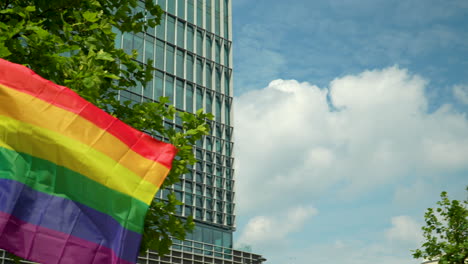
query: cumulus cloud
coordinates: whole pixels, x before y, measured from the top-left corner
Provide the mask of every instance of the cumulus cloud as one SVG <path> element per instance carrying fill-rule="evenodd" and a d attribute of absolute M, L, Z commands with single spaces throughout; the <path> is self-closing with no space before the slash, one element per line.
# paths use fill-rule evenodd
<path fill-rule="evenodd" d="M 251 219 L 250 220 L 245 227 L 238 241 L 239 245 L 245 244 L 250 245 L 260 246 L 280 244 L 286 239 L 289 234 L 299 231 L 307 222 L 312 216 L 316 215 L 318 211 L 312 207 L 299 206 L 289 209 L 286 213 L 273 216 L 257 216 Z"/>
<path fill-rule="evenodd" d="M 431 178 L 441 172 L 452 172 L 468 168 L 468 119 L 462 114 L 458 113 L 448 104 L 430 113 L 426 110 L 428 103 L 425 91 L 427 80 L 397 67 L 391 67 L 381 70 L 366 71 L 360 74 L 341 77 L 331 82 L 328 88 L 321 88 L 306 82 L 301 83 L 294 80 L 274 80 L 266 88 L 246 93 L 236 99 L 235 111 L 236 123 L 237 209 L 240 214 L 257 212 L 259 207 L 264 210 L 289 208 L 289 204 L 299 204 L 306 199 L 310 200 L 318 197 L 324 192 L 337 185 L 341 186 L 340 193 L 348 199 L 352 199 L 362 193 L 416 174 Z"/>
<path fill-rule="evenodd" d="M 465 104 L 468 104 L 468 85 L 457 85 L 453 87 L 453 93 L 455 97 L 456 98 L 461 102 Z"/>
<path fill-rule="evenodd" d="M 388 240 L 400 243 L 405 243 L 410 244 L 419 245 L 422 240 L 421 228 L 421 224 L 417 223 L 414 219 L 408 216 L 396 216 L 391 219 L 392 227 L 386 231 L 385 235 Z"/>

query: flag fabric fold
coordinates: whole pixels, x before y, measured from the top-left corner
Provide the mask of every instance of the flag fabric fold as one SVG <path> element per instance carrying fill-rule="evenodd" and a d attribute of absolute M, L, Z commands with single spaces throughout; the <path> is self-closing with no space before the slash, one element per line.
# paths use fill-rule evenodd
<path fill-rule="evenodd" d="M 42 78 L 26 67 L 0 59 L 0 247 L 26 259 L 46 264 L 53 263 L 136 263 L 143 230 L 144 218 L 152 199 L 171 168 L 172 161 L 177 151 L 174 146 L 157 140 L 146 134 L 127 125 L 88 102 L 67 87 L 60 86 Z"/>

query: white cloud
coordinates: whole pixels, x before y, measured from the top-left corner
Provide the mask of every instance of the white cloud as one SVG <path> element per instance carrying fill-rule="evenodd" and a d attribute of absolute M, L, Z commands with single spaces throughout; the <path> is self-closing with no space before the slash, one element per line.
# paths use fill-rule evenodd
<path fill-rule="evenodd" d="M 456 98 L 461 102 L 465 104 L 468 104 L 468 85 L 457 85 L 453 87 L 453 93 L 455 97 Z"/>
<path fill-rule="evenodd" d="M 261 247 L 267 245 L 278 245 L 284 243 L 288 236 L 289 235 L 302 229 L 308 220 L 318 212 L 315 208 L 299 206 L 288 210 L 286 213 L 272 216 L 256 216 L 249 220 L 242 233 L 237 243 L 239 245 L 247 244 L 248 245 L 255 245 L 255 247 Z"/>
<path fill-rule="evenodd" d="M 421 243 L 422 239 L 421 228 L 421 224 L 417 223 L 414 219 L 408 216 L 396 216 L 391 219 L 392 227 L 388 230 L 387 230 L 385 234 L 386 238 L 392 241 L 400 243 L 412 244 L 417 246 Z"/>
<path fill-rule="evenodd" d="M 468 168 L 468 118 L 446 105 L 431 113 L 427 113 L 426 80 L 397 67 L 392 67 L 381 70 L 366 71 L 358 75 L 351 75 L 333 80 L 327 90 L 308 83 L 302 83 L 292 80 L 274 80 L 264 89 L 248 92 L 237 98 L 235 108 L 236 127 L 237 207 L 239 214 L 258 212 L 258 208 L 264 210 L 289 208 L 290 204 L 299 204 L 305 200 L 313 200 L 337 184 L 341 187 L 340 192 L 347 199 L 353 199 L 356 195 L 416 174 L 431 177 L 440 173 L 454 172 Z M 329 105 L 330 100 L 338 110 L 334 110 Z"/>

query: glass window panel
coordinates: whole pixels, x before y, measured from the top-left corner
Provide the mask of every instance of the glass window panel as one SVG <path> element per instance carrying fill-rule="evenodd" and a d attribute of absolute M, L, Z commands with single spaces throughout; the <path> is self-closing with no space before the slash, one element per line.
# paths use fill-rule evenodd
<path fill-rule="evenodd" d="M 123 49 L 126 53 L 131 55 L 132 54 L 133 44 L 133 37 L 135 36 L 129 33 L 124 33 L 123 36 Z"/>
<path fill-rule="evenodd" d="M 159 98 L 159 97 L 163 96 L 163 78 L 164 74 L 162 72 L 158 71 L 157 70 L 155 74 L 154 78 L 155 76 L 154 82 L 155 80 L 155 88 L 154 97 L 157 101 Z"/>
<path fill-rule="evenodd" d="M 115 40 L 117 41 L 114 42 L 115 48 L 120 49 L 121 47 L 122 38 L 122 34 L 121 31 L 114 27 L 112 27 L 112 32 L 116 34 Z"/>
<path fill-rule="evenodd" d="M 157 28 L 148 26 L 146 29 L 146 33 L 152 35 L 150 36 L 155 36 L 155 29 Z M 154 19 L 155 16 L 151 15 L 148 11 L 147 15 L 146 13 L 147 19 Z"/>
<path fill-rule="evenodd" d="M 196 196 L 196 200 L 195 200 L 197 208 L 198 207 L 203 207 L 203 200 L 202 196 Z"/>
<path fill-rule="evenodd" d="M 148 63 L 148 60 L 152 60 L 153 62 L 154 63 L 154 39 L 151 37 L 147 36 L 147 39 L 145 39 L 145 62 Z M 155 65 L 154 64 L 150 64 L 153 65 Z"/>
<path fill-rule="evenodd" d="M 219 38 L 216 42 L 215 57 L 216 63 L 220 64 L 222 62 L 220 61 L 221 55 L 221 46 Z"/>
<path fill-rule="evenodd" d="M 201 59 L 197 58 L 197 81 L 196 79 L 197 84 L 202 85 L 203 85 L 203 64 Z"/>
<path fill-rule="evenodd" d="M 224 37 L 225 39 L 229 39 L 229 21 L 228 16 L 225 16 L 224 21 Z"/>
<path fill-rule="evenodd" d="M 220 27 L 219 29 L 220 21 L 221 12 L 220 7 L 220 0 L 215 0 L 215 25 L 216 35 L 220 35 Z"/>
<path fill-rule="evenodd" d="M 213 213 L 212 212 L 208 212 L 207 210 L 206 215 L 206 220 L 209 221 L 213 221 Z M 209 243 L 214 243 L 212 241 Z"/>
<path fill-rule="evenodd" d="M 229 29 L 228 25 L 229 17 L 229 0 L 224 0 L 224 27 L 225 25 L 224 33 L 224 37 L 227 39 L 229 39 Z"/>
<path fill-rule="evenodd" d="M 232 248 L 232 233 L 227 232 L 223 232 L 223 247 L 230 248 Z"/>
<path fill-rule="evenodd" d="M 216 35 L 220 35 L 220 13 L 221 12 L 217 11 L 215 13 L 215 31 Z"/>
<path fill-rule="evenodd" d="M 196 219 L 198 219 L 202 220 L 203 218 L 202 210 L 200 209 L 196 209 Z M 200 240 L 201 238 L 203 236 L 200 236 Z M 201 241 L 199 240 L 197 239 L 197 241 Z"/>
<path fill-rule="evenodd" d="M 202 241 L 202 228 L 199 226 L 195 226 L 194 230 L 193 231 L 193 240 L 198 241 Z"/>
<path fill-rule="evenodd" d="M 199 183 L 203 183 L 203 176 L 201 172 L 198 172 L 196 175 L 196 181 Z M 201 186 L 200 189 L 201 191 Z"/>
<path fill-rule="evenodd" d="M 199 27 L 203 27 L 203 0 L 197 0 L 197 24 Z"/>
<path fill-rule="evenodd" d="M 174 93 L 173 89 L 174 83 L 174 78 L 170 76 L 166 75 L 165 78 L 166 78 L 165 93 L 165 97 L 168 97 L 169 99 L 169 104 L 172 104 L 174 99 L 173 97 Z"/>
<path fill-rule="evenodd" d="M 183 50 L 178 49 L 177 52 L 177 61 L 176 59 L 177 75 L 179 77 L 184 77 L 184 59 L 185 55 Z"/>
<path fill-rule="evenodd" d="M 222 244 L 222 232 L 218 230 L 214 230 L 213 234 L 214 244 L 214 245 L 218 246 L 222 246 L 223 242 Z"/>
<path fill-rule="evenodd" d="M 187 50 L 193 52 L 194 38 L 194 28 L 192 26 L 188 26 L 187 31 Z"/>
<path fill-rule="evenodd" d="M 190 171 L 185 174 L 185 179 L 192 180 L 193 179 L 193 175 L 192 171 Z M 192 166 L 188 167 L 191 168 L 191 167 Z"/>
<path fill-rule="evenodd" d="M 203 90 L 201 88 L 197 88 L 196 106 L 197 111 L 198 110 L 204 108 L 203 103 Z"/>
<path fill-rule="evenodd" d="M 175 18 L 171 16 L 168 16 L 167 23 L 167 41 L 173 44 L 175 44 Z M 171 2 L 173 1 L 168 1 Z"/>
<path fill-rule="evenodd" d="M 231 152 L 230 143 L 227 142 L 226 145 L 226 154 L 227 156 L 231 156 Z"/>
<path fill-rule="evenodd" d="M 208 35 L 206 35 L 206 58 L 210 59 L 211 61 L 212 57 L 212 38 Z"/>
<path fill-rule="evenodd" d="M 228 45 L 224 45 L 224 62 L 223 64 L 228 67 L 229 67 L 230 63 L 229 62 L 229 50 Z"/>
<path fill-rule="evenodd" d="M 210 151 L 212 150 L 212 144 L 213 146 L 212 141 L 211 137 L 207 137 L 207 150 L 211 150 Z"/>
<path fill-rule="evenodd" d="M 212 89 L 212 68 L 210 64 L 208 62 L 206 65 L 205 71 L 206 69 L 206 87 L 210 89 Z"/>
<path fill-rule="evenodd" d="M 172 14 L 175 14 L 175 0 L 168 0 L 168 6 L 167 11 Z"/>
<path fill-rule="evenodd" d="M 142 87 L 140 83 L 139 83 L 135 86 L 133 86 L 129 88 L 130 91 L 138 94 L 141 94 Z"/>
<path fill-rule="evenodd" d="M 143 48 L 144 42 L 143 37 L 136 35 L 134 37 L 134 45 L 133 50 L 134 48 L 137 52 L 138 53 L 137 58 L 138 61 L 143 62 Z"/>
<path fill-rule="evenodd" d="M 220 68 L 218 66 L 216 70 L 215 87 L 217 92 L 221 93 L 221 80 L 222 72 Z"/>
<path fill-rule="evenodd" d="M 211 209 L 213 208 L 213 200 L 209 198 L 207 198 L 206 201 L 206 208 Z M 207 189 L 206 196 L 208 197 L 212 197 L 212 193 L 211 188 L 207 187 Z"/>
<path fill-rule="evenodd" d="M 176 85 L 176 107 L 180 109 L 183 109 L 184 93 L 183 81 L 177 80 Z"/>
<path fill-rule="evenodd" d="M 199 195 L 203 195 L 202 190 L 202 185 L 200 184 L 196 184 L 196 194 Z M 200 203 L 197 202 L 197 206 L 203 206 L 198 204 Z"/>
<path fill-rule="evenodd" d="M 167 45 L 166 48 L 166 72 L 168 72 L 172 74 L 174 74 L 174 47 Z"/>
<path fill-rule="evenodd" d="M 161 17 L 160 25 L 156 26 L 156 36 L 161 39 L 166 39 L 165 36 L 166 19 L 166 15 L 164 13 Z"/>
<path fill-rule="evenodd" d="M 205 112 L 210 113 L 212 113 L 212 95 L 209 93 L 207 93 L 206 100 L 206 107 Z"/>
<path fill-rule="evenodd" d="M 207 30 L 208 31 L 212 32 L 211 31 L 211 11 L 212 13 L 211 6 L 211 0 L 206 0 L 206 24 L 205 26 Z"/>
<path fill-rule="evenodd" d="M 193 55 L 189 54 L 187 54 L 186 71 L 186 79 L 190 81 L 194 81 L 193 78 Z"/>
<path fill-rule="evenodd" d="M 185 206 L 185 210 L 184 208 L 185 212 L 184 211 L 186 217 L 187 216 L 194 214 L 193 213 L 193 208 L 190 206 Z M 186 239 L 190 239 L 188 236 Z"/>
<path fill-rule="evenodd" d="M 187 7 L 187 19 L 190 23 L 194 23 L 194 0 L 188 0 Z"/>
<path fill-rule="evenodd" d="M 212 185 L 213 177 L 211 174 L 207 174 L 206 177 L 206 184 L 211 185 Z M 209 193 L 210 197 L 212 197 L 212 192 Z"/>
<path fill-rule="evenodd" d="M 182 201 L 183 193 L 179 191 L 175 191 L 175 196 L 177 200 Z"/>
<path fill-rule="evenodd" d="M 185 1 L 187 0 L 178 0 L 177 4 L 178 4 L 177 10 L 178 8 L 178 14 L 177 12 L 178 17 L 185 19 Z M 169 1 L 174 1 L 172 0 L 171 0 Z"/>
<path fill-rule="evenodd" d="M 200 139 L 196 141 L 196 146 L 202 148 L 203 146 L 203 139 Z"/>
<path fill-rule="evenodd" d="M 192 205 L 193 203 L 193 196 L 192 194 L 186 193 L 185 196 L 185 204 L 188 205 Z"/>
<path fill-rule="evenodd" d="M 177 215 L 181 215 L 182 213 L 182 208 L 184 208 L 180 205 L 177 205 L 176 208 L 176 213 Z"/>
<path fill-rule="evenodd" d="M 215 115 L 216 121 L 221 122 L 221 116 L 222 116 L 221 112 L 222 102 L 220 96 L 217 96 L 216 99 L 216 111 Z"/>
<path fill-rule="evenodd" d="M 163 41 L 157 40 L 156 45 L 156 51 L 155 66 L 157 69 L 164 70 L 164 58 L 165 54 L 164 50 L 165 48 L 165 44 Z"/>
<path fill-rule="evenodd" d="M 222 212 L 223 211 L 223 207 L 222 204 L 224 204 L 220 201 L 217 201 L 216 204 L 216 209 L 218 212 Z"/>
<path fill-rule="evenodd" d="M 196 163 L 196 167 L 197 171 L 203 171 L 203 166 L 202 161 L 201 163 L 200 161 Z"/>
<path fill-rule="evenodd" d="M 158 5 L 160 5 L 160 7 L 164 10 L 166 10 L 166 0 L 158 0 Z M 173 0 L 168 0 L 171 1 Z"/>
<path fill-rule="evenodd" d="M 213 242 L 213 230 L 209 228 L 203 228 L 203 242 L 205 243 L 212 244 Z M 207 219 L 208 217 L 208 211 L 207 213 Z"/>
<path fill-rule="evenodd" d="M 147 83 L 146 84 L 143 91 L 143 95 L 148 98 L 151 99 L 153 99 L 153 81 L 155 80 L 152 80 Z"/>
<path fill-rule="evenodd" d="M 228 97 L 230 94 L 230 79 L 228 69 L 227 71 L 226 69 L 224 78 L 225 82 L 225 93 Z"/>
<path fill-rule="evenodd" d="M 199 30 L 197 30 L 197 53 L 199 56 L 203 56 L 203 32 Z"/>
<path fill-rule="evenodd" d="M 229 126 L 230 126 L 230 107 L 229 100 L 226 100 L 225 103 L 225 124 Z M 230 155 L 229 153 L 228 155 Z"/>
<path fill-rule="evenodd" d="M 186 111 L 191 112 L 193 112 L 193 87 L 192 85 L 187 83 L 186 94 Z"/>
<path fill-rule="evenodd" d="M 178 46 L 183 48 L 185 45 L 185 37 L 184 39 L 185 33 L 185 23 L 181 21 L 178 21 L 177 36 L 177 44 Z"/>

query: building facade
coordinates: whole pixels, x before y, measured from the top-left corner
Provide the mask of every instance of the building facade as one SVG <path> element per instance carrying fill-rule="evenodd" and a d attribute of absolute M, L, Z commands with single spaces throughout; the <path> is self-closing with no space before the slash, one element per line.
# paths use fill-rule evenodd
<path fill-rule="evenodd" d="M 233 134 L 232 106 L 233 100 L 232 55 L 232 19 L 231 0 L 156 0 L 165 12 L 159 26 L 137 34 L 122 34 L 117 31 L 116 46 L 130 53 L 134 50 L 138 51 L 138 60 L 144 64 L 149 58 L 154 61 L 155 72 L 153 80 L 144 87 L 140 86 L 120 93 L 120 100 L 138 102 L 158 100 L 159 96 L 166 96 L 178 110 L 194 113 L 201 108 L 214 115 L 214 119 L 210 124 L 212 133 L 199 141 L 195 147 L 195 155 L 198 161 L 182 179 L 172 187 L 178 199 L 185 204 L 177 208 L 177 214 L 183 217 L 192 215 L 196 225 L 194 232 L 188 235 L 185 241 L 175 240 L 169 255 L 160 258 L 156 253 L 149 252 L 139 258 L 139 263 L 152 264 L 166 263 L 203 264 L 207 263 L 228 264 L 234 263 L 259 264 L 266 260 L 259 255 L 233 249 L 233 233 L 235 229 Z M 181 128 L 179 120 L 165 122 L 167 127 Z M 164 200 L 170 190 L 161 190 L 156 197 Z M 12 262 L 4 254 L 0 259 L 0 264 Z M 142 2 L 139 9 L 145 9 Z"/>
<path fill-rule="evenodd" d="M 170 255 L 161 258 L 151 252 L 140 258 L 140 263 L 262 263 L 263 259 L 260 255 L 233 250 L 233 233 L 235 229 L 234 176 L 232 103 L 233 99 L 232 56 L 232 21 L 231 0 L 156 0 L 165 12 L 160 25 L 138 34 L 118 34 L 116 45 L 129 53 L 134 49 L 138 51 L 138 60 L 142 62 L 152 59 L 156 70 L 153 81 L 144 87 L 136 87 L 132 90 L 120 92 L 121 100 L 129 100 L 137 102 L 156 100 L 161 96 L 167 96 L 177 109 L 193 113 L 200 108 L 214 115 L 214 119 L 210 124 L 212 133 L 199 141 L 195 147 L 195 155 L 198 161 L 190 170 L 188 174 L 182 176 L 181 182 L 171 187 L 178 199 L 185 204 L 177 208 L 177 214 L 182 217 L 193 216 L 196 226 L 194 232 L 188 235 L 185 241 L 175 240 Z M 163 200 L 170 190 L 162 190 L 156 197 Z M 166 126 L 180 128 L 180 123 L 167 121 Z"/>

